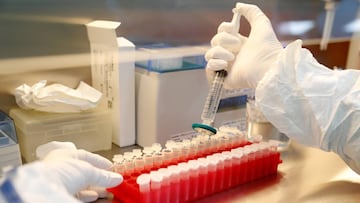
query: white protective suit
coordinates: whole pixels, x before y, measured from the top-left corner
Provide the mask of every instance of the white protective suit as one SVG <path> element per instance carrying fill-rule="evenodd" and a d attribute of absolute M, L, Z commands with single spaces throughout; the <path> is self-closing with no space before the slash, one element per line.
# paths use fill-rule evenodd
<path fill-rule="evenodd" d="M 106 197 L 107 194 L 105 188 L 116 186 L 122 182 L 123 177 L 119 174 L 108 171 L 112 165 L 110 161 L 100 156 L 83 150 L 79 150 L 71 143 L 52 142 L 44 145 L 39 153 L 41 160 L 33 162 L 17 168 L 9 169 L 2 178 L 0 182 L 0 203 L 33 203 L 38 202 L 65 203 L 72 203 L 89 202 L 94 201 L 100 197 Z"/>
<path fill-rule="evenodd" d="M 222 27 L 228 23 L 220 24 L 218 32 L 211 41 L 212 48 L 206 54 L 208 64 L 206 69 L 209 80 L 213 77 L 214 71 L 224 69 L 229 72 L 224 84 L 224 88 L 241 88 L 248 87 L 255 88 L 256 105 L 260 106 L 266 118 L 282 132 L 302 144 L 337 153 L 354 171 L 360 174 L 360 70 L 332 70 L 318 63 L 309 51 L 303 48 L 301 40 L 293 42 L 283 48 L 276 37 L 269 20 L 257 6 L 238 2 L 233 12 L 240 12 L 250 23 L 251 31 L 248 37 L 237 34 L 232 34 Z"/>

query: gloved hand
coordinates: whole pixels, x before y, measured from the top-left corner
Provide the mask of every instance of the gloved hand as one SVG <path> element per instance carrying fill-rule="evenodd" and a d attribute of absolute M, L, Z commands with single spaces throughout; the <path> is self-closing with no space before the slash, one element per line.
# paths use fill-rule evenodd
<path fill-rule="evenodd" d="M 112 165 L 111 162 L 100 156 L 83 150 L 56 149 L 56 150 L 50 152 L 43 160 L 44 165 L 51 174 L 49 174 L 51 180 L 63 186 L 69 193 L 77 196 L 81 201 L 86 202 L 94 201 L 100 197 L 106 197 L 105 187 L 113 187 L 121 183 L 123 179 L 121 175 L 109 171 Z"/>
<path fill-rule="evenodd" d="M 238 12 L 244 16 L 250 24 L 251 28 L 251 31 L 248 37 L 242 35 L 238 33 L 229 32 L 229 30 L 236 30 L 236 28 L 229 28 L 229 23 L 224 22 L 219 25 L 217 34 L 212 38 L 211 43 L 212 48 L 207 51 L 205 58 L 208 62 L 206 69 L 208 80 L 212 81 L 215 71 L 225 69 L 228 73 L 224 83 L 224 88 L 228 89 L 243 88 L 249 87 L 252 88 L 256 88 L 257 84 L 263 77 L 271 65 L 276 62 L 279 54 L 283 49 L 274 32 L 270 21 L 265 15 L 257 6 L 248 4 L 237 3 L 233 12 Z M 232 25 L 236 27 L 240 25 Z"/>
<path fill-rule="evenodd" d="M 109 187 L 113 187 L 121 183 L 124 178 L 119 174 L 108 171 L 112 167 L 112 163 L 108 160 L 98 155 L 82 150 L 78 150 L 74 147 L 71 147 L 71 144 L 67 143 L 52 142 L 41 146 L 37 150 L 38 154 L 42 160 L 41 161 L 49 176 L 49 181 L 53 182 L 63 187 L 69 193 L 77 196 L 77 198 L 84 202 L 89 202 L 94 201 L 100 197 L 106 197 L 107 193 L 105 188 Z M 47 154 L 41 158 L 41 153 L 38 152 L 42 152 L 42 155 Z M 49 153 L 46 153 L 47 150 L 51 150 Z"/>

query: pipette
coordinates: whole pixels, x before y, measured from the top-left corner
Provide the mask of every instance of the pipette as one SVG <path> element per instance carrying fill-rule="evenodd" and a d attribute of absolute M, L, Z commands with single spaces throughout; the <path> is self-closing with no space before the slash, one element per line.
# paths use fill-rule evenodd
<path fill-rule="evenodd" d="M 204 135 L 211 135 L 216 134 L 217 130 L 213 126 L 215 118 L 219 105 L 223 90 L 223 86 L 225 78 L 227 74 L 226 70 L 220 70 L 215 73 L 215 76 L 206 99 L 205 103 L 201 117 L 203 123 L 193 123 L 192 128 L 198 132 Z M 236 7 L 232 10 L 234 14 L 231 22 L 223 22 L 219 27 L 218 32 L 227 32 L 235 35 L 239 31 L 240 21 L 241 16 L 238 9 Z"/>
<path fill-rule="evenodd" d="M 322 50 L 326 50 L 331 35 L 332 27 L 334 19 L 336 5 L 339 0 L 324 0 L 325 2 L 326 17 L 324 26 L 323 31 L 322 38 L 320 44 L 320 49 Z"/>

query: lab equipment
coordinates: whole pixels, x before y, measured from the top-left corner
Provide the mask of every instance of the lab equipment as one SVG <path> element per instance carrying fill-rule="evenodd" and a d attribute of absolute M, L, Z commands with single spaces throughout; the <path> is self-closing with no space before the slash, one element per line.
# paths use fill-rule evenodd
<path fill-rule="evenodd" d="M 20 166 L 22 163 L 19 146 L 15 129 L 14 124 L 11 118 L 5 113 L 1 111 L 0 112 L 0 168 L 3 168 L 9 166 L 14 166 L 12 167 Z M 0 171 L 0 176 L 2 176 L 3 171 Z"/>
<path fill-rule="evenodd" d="M 210 135 L 216 134 L 216 129 L 212 127 L 213 125 L 220 101 L 222 94 L 223 90 L 223 86 L 224 80 L 226 76 L 226 72 L 227 71 L 224 70 L 216 72 L 216 73 L 209 92 L 207 97 L 205 103 L 202 114 L 201 115 L 202 123 L 193 123 L 192 128 L 201 134 Z"/>
<path fill-rule="evenodd" d="M 189 127 L 192 121 L 197 118 L 197 115 L 201 113 L 201 101 L 207 96 L 203 93 L 208 90 L 207 81 L 204 72 L 204 60 L 203 55 L 205 51 L 204 47 L 192 46 L 182 46 L 178 47 L 169 45 L 161 45 L 156 44 L 137 48 L 136 55 L 136 67 L 135 74 L 137 95 L 136 100 L 137 144 L 143 146 L 149 146 L 153 143 L 159 143 L 164 145 L 167 140 L 175 139 L 184 139 L 193 136 L 193 131 Z M 169 63 L 173 60 L 174 64 Z M 166 58 L 162 58 L 165 54 Z"/>
<path fill-rule="evenodd" d="M 112 133 L 111 128 L 110 111 L 96 108 L 88 111 L 76 113 L 65 113 L 67 114 L 42 112 L 31 110 L 26 110 L 18 108 L 10 109 L 9 115 L 13 119 L 18 138 L 21 154 L 27 163 L 36 160 L 36 148 L 40 145 L 52 141 L 69 141 L 74 143 L 79 147 L 86 150 L 91 151 L 107 150 L 111 148 L 111 141 Z"/>
<path fill-rule="evenodd" d="M 152 202 L 156 203 L 179 202 L 190 202 L 233 187 L 276 174 L 278 165 L 281 163 L 280 154 L 277 150 L 277 144 L 273 142 L 261 142 L 255 143 L 247 141 L 245 136 L 239 131 L 236 133 L 219 133 L 223 131 L 219 131 L 209 139 L 203 151 L 198 148 L 194 151 L 189 151 L 189 155 L 179 154 L 177 158 L 167 164 L 155 158 L 154 162 L 162 162 L 157 166 L 130 174 L 125 172 L 124 181 L 121 185 L 107 189 L 118 199 L 126 203 L 144 203 Z M 189 141 L 179 142 L 170 141 L 171 145 L 176 145 L 184 147 L 184 145 L 191 145 L 192 141 L 198 144 L 201 140 L 197 137 Z M 220 142 L 226 137 L 227 142 Z"/>
<path fill-rule="evenodd" d="M 215 76 L 213 80 L 205 102 L 201 116 L 202 123 L 195 123 L 191 125 L 193 129 L 201 134 L 210 135 L 216 134 L 216 130 L 213 126 L 215 120 L 215 116 L 218 110 L 219 105 L 223 90 L 223 86 L 225 78 L 227 74 L 226 70 L 219 70 L 215 72 Z M 231 22 L 225 22 L 219 27 L 218 32 L 227 32 L 235 35 L 239 31 L 240 23 L 240 18 L 241 16 L 238 10 L 234 7 L 233 12 L 234 14 Z M 228 64 L 231 66 L 233 63 Z"/>
<path fill-rule="evenodd" d="M 336 6 L 337 4 L 340 0 L 324 0 L 325 2 L 325 6 L 326 16 L 323 29 L 322 38 L 320 44 L 320 49 L 322 50 L 326 50 L 327 48 L 328 43 L 331 36 L 332 29 L 335 13 Z"/>
<path fill-rule="evenodd" d="M 165 144 L 167 140 L 175 140 L 177 141 L 190 138 L 197 135 L 195 131 L 189 128 L 194 121 L 200 122 L 200 116 L 209 88 L 208 82 L 204 70 L 205 65 L 204 54 L 208 48 L 207 46 L 176 46 L 169 44 L 146 44 L 148 45 L 138 46 L 136 52 L 136 67 L 135 72 L 137 97 L 136 98 L 137 144 L 143 146 L 148 146 L 155 143 Z M 245 107 L 247 91 L 242 89 L 229 91 L 224 90 L 219 106 L 217 117 L 215 124 L 219 126 L 225 123 L 233 125 L 245 126 Z"/>
<path fill-rule="evenodd" d="M 116 30 L 120 24 L 120 22 L 96 20 L 91 22 L 86 25 L 91 49 L 91 71 L 92 85 L 97 89 L 103 93 L 104 97 L 102 105 L 103 108 L 109 110 L 111 114 L 112 130 L 113 135 L 112 138 L 113 142 L 121 147 L 135 144 L 136 135 L 135 134 L 135 45 L 130 41 L 124 37 L 117 37 Z"/>

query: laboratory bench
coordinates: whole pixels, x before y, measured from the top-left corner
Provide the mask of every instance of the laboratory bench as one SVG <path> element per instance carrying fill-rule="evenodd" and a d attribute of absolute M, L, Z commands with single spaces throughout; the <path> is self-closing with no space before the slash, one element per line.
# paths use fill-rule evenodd
<path fill-rule="evenodd" d="M 331 152 L 325 152 L 317 149 L 304 146 L 292 141 L 288 149 L 281 152 L 281 158 L 283 162 L 279 165 L 277 174 L 273 176 L 255 181 L 218 193 L 212 195 L 196 201 L 200 203 L 241 203 L 245 202 L 294 203 L 311 203 L 316 202 L 337 203 L 342 202 L 351 203 L 360 202 L 360 176 L 354 172 L 335 154 Z M 122 148 L 113 145 L 112 149 L 107 151 L 99 151 L 97 153 L 111 160 L 112 156 L 121 153 L 140 147 L 136 145 Z M 99 199 L 95 203 L 121 203 L 121 200 L 111 199 Z"/>

